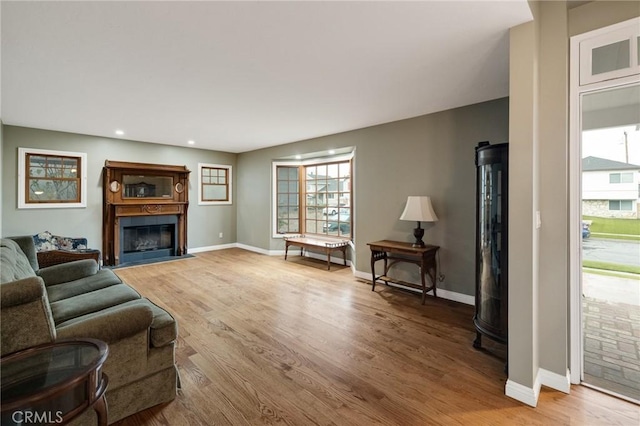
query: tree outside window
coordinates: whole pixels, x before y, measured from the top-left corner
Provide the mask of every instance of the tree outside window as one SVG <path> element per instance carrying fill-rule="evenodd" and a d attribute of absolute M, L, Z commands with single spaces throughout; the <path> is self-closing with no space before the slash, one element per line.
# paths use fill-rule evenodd
<path fill-rule="evenodd" d="M 19 185 L 18 208 L 86 207 L 86 154 L 82 153 L 43 150 L 24 148 L 19 148 Z"/>

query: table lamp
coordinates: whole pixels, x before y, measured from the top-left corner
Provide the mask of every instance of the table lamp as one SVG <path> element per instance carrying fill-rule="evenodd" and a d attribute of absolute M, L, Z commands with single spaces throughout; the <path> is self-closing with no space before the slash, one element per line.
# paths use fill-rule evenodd
<path fill-rule="evenodd" d="M 399 220 L 412 221 L 417 221 L 417 228 L 414 229 L 414 233 L 415 241 L 412 246 L 415 247 L 426 247 L 422 239 L 425 230 L 421 228 L 421 222 L 434 222 L 438 220 L 431 203 L 430 197 L 426 196 L 409 196 L 404 210 Z"/>

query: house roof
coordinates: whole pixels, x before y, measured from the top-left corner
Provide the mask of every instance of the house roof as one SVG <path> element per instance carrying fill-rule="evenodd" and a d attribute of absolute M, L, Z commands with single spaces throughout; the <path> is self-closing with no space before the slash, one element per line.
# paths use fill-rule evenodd
<path fill-rule="evenodd" d="M 582 171 L 593 171 L 616 170 L 640 170 L 640 165 L 633 164 L 615 161 L 593 156 L 589 156 L 582 159 Z"/>

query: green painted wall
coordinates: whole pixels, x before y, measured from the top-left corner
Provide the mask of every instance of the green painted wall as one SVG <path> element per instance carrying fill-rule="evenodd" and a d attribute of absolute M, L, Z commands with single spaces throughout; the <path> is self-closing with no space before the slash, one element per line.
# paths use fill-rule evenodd
<path fill-rule="evenodd" d="M 188 229 L 188 245 L 190 249 L 236 242 L 236 203 L 228 206 L 199 206 L 197 202 L 197 166 L 199 162 L 231 165 L 236 170 L 236 154 L 164 145 L 153 144 L 12 126 L 3 126 L 2 171 L 2 236 L 34 234 L 45 230 L 61 235 L 87 237 L 91 247 L 102 248 L 102 170 L 105 160 L 111 160 L 163 164 L 186 165 L 191 172 L 189 192 Z M 84 152 L 88 154 L 88 184 L 87 207 L 78 209 L 17 209 L 17 155 L 19 147 Z M 225 238 L 218 238 L 221 231 Z M 234 187 L 234 200 L 237 193 Z"/>
<path fill-rule="evenodd" d="M 438 223 L 426 224 L 424 242 L 440 245 L 441 272 L 447 276 L 439 288 L 473 296 L 475 289 L 475 179 L 474 148 L 478 142 L 487 140 L 493 143 L 506 142 L 508 137 L 508 99 L 497 100 L 325 137 L 239 154 L 238 159 L 238 242 L 266 250 L 282 250 L 282 239 L 272 238 L 271 219 L 272 215 L 271 182 L 272 160 L 294 155 L 346 147 L 355 147 L 354 184 L 354 234 L 355 250 L 352 257 L 358 271 L 370 274 L 370 252 L 366 243 L 382 239 L 412 241 L 412 233 L 415 223 L 399 221 L 408 195 L 430 195 L 438 218 Z"/>

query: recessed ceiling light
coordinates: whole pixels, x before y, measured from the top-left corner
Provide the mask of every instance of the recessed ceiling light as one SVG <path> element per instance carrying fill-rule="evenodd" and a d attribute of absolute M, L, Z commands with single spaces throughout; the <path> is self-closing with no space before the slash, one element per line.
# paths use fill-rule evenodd
<path fill-rule="evenodd" d="M 116 130 L 115 133 L 116 135 L 120 136 L 124 135 L 124 131 L 122 130 Z"/>
<path fill-rule="evenodd" d="M 296 155 L 295 158 L 297 159 L 301 159 L 301 155 Z"/>
<path fill-rule="evenodd" d="M 195 143 L 195 141 L 193 140 L 189 140 L 188 143 L 190 145 L 194 145 Z"/>
<path fill-rule="evenodd" d="M 335 154 L 335 150 L 332 149 L 327 152 L 331 155 Z"/>

